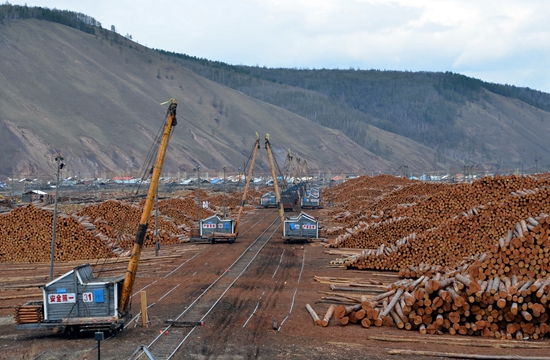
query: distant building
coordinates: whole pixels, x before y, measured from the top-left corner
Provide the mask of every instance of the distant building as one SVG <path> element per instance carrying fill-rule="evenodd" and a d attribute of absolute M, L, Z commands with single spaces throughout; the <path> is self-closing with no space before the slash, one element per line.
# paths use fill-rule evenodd
<path fill-rule="evenodd" d="M 51 195 L 45 192 L 38 190 L 30 190 L 22 194 L 22 202 L 25 203 L 39 202 L 47 204 L 50 204 L 54 202 L 54 197 Z"/>

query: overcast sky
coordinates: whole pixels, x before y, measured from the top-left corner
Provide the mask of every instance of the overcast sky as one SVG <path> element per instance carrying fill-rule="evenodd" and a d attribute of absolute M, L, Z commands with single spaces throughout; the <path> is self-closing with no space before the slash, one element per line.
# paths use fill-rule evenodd
<path fill-rule="evenodd" d="M 26 5 L 61 9 L 84 13 L 96 19 L 108 30 L 113 24 L 120 35 L 130 34 L 134 40 L 149 47 L 235 64 L 299 68 L 379 69 L 421 71 L 452 71 L 491 82 L 527 87 L 550 92 L 550 1 L 542 0 L 265 0 L 27 0 Z M 11 0 L 12 4 L 26 4 Z"/>

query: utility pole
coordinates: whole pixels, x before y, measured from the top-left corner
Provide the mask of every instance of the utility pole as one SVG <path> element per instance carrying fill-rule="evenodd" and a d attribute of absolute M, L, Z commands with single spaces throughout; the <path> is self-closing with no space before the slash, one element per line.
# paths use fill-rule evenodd
<path fill-rule="evenodd" d="M 332 193 L 332 184 L 334 180 L 330 179 L 329 182 L 329 201 L 328 206 L 331 207 L 335 204 L 333 204 Z"/>
<path fill-rule="evenodd" d="M 11 187 L 11 207 L 13 210 L 15 202 L 14 199 L 14 170 L 12 165 Z"/>
<path fill-rule="evenodd" d="M 58 192 L 59 186 L 60 170 L 64 167 L 63 158 L 61 154 L 57 154 L 55 160 L 57 165 L 56 180 L 56 188 L 54 206 L 54 216 L 53 221 L 52 240 L 51 252 L 50 271 L 50 275 L 49 273 L 50 283 L 53 279 L 53 273 L 54 261 L 55 249 L 56 231 L 56 227 L 58 207 Z"/>
<path fill-rule="evenodd" d="M 158 204 L 158 185 L 157 183 L 156 194 L 156 206 L 155 225 L 155 256 L 158 256 L 158 252 L 160 247 L 158 233 L 158 219 L 159 215 Z"/>
<path fill-rule="evenodd" d="M 223 167 L 223 190 L 224 194 L 223 201 L 223 217 L 225 220 L 226 216 L 226 194 L 225 190 L 226 182 L 226 167 Z"/>
<path fill-rule="evenodd" d="M 202 205 L 200 199 L 200 187 L 201 183 L 200 176 L 200 170 L 201 166 L 199 165 L 197 165 L 196 171 L 197 169 L 198 185 L 198 217 L 199 225 L 200 227 L 201 215 L 201 207 Z"/>
<path fill-rule="evenodd" d="M 241 167 L 238 168 L 239 174 L 239 179 L 237 183 L 237 191 L 240 192 L 240 179 L 241 171 Z"/>

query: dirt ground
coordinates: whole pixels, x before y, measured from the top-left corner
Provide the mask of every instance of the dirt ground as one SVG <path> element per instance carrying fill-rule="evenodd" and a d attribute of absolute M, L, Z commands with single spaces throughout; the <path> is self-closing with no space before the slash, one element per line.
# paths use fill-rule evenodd
<path fill-rule="evenodd" d="M 397 280 L 396 274 L 346 270 L 328 265 L 336 256 L 326 254 L 324 243 L 284 244 L 280 228 L 242 275 L 225 294 L 205 319 L 205 325 L 196 329 L 175 355 L 176 359 L 272 359 L 276 358 L 309 359 L 425 359 L 427 355 L 389 355 L 388 350 L 409 350 L 459 354 L 491 355 L 497 357 L 516 356 L 522 358 L 532 356 L 545 357 L 550 349 L 550 341 L 503 341 L 476 337 L 424 335 L 391 327 L 373 327 L 366 329 L 357 324 L 342 326 L 333 318 L 328 327 L 316 326 L 305 306 L 309 303 L 322 318 L 328 307 L 328 303 L 319 302 L 330 290 L 329 285 L 315 281 L 315 276 L 375 279 L 387 283 Z M 134 289 L 135 294 L 145 286 L 149 308 L 149 327 L 133 323 L 115 336 L 101 343 L 101 358 L 106 359 L 126 359 L 141 345 L 148 345 L 166 327 L 165 321 L 176 317 L 217 278 L 225 272 L 277 215 L 274 210 L 258 209 L 248 213 L 241 229 L 241 235 L 235 243 L 200 244 L 191 242 L 163 247 L 156 259 L 152 249 L 145 249 Z M 96 359 L 98 350 L 93 333 L 82 333 L 71 339 L 47 330 L 16 330 L 12 315 L 14 306 L 33 299 L 40 299 L 39 286 L 48 282 L 49 263 L 31 264 L 0 264 L 0 359 Z M 109 267 L 112 274 L 123 274 L 127 259 L 122 259 L 117 263 L 95 267 L 94 272 Z M 55 272 L 56 277 L 69 271 L 79 263 L 56 263 Z M 138 294 L 132 300 L 132 313 L 137 314 L 140 308 L 140 299 Z M 323 217 L 323 210 L 307 211 L 310 215 Z M 180 329 L 172 328 L 166 336 L 178 336 Z M 275 321 L 279 330 L 273 329 Z M 445 358 L 437 356 L 430 359 Z"/>

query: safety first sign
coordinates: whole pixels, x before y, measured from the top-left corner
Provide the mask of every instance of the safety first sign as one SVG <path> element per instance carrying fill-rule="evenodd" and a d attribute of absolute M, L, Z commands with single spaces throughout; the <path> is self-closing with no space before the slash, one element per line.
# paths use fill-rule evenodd
<path fill-rule="evenodd" d="M 50 304 L 65 303 L 75 303 L 76 301 L 76 297 L 74 293 L 65 293 L 61 294 L 52 294 L 48 295 L 48 303 Z"/>

